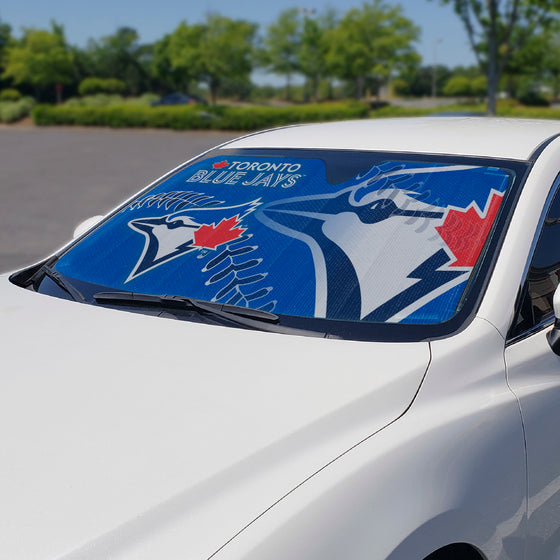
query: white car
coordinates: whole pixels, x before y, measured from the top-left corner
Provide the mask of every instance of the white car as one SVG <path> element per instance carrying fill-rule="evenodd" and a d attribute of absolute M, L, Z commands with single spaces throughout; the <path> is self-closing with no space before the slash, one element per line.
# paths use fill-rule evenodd
<path fill-rule="evenodd" d="M 560 332 L 553 319 L 560 314 L 560 296 L 554 296 L 560 277 L 560 123 L 478 118 L 426 118 L 297 126 L 253 134 L 218 147 L 168 173 L 41 263 L 0 278 L 3 370 L 0 379 L 0 559 L 17 560 L 557 560 L 560 556 Z"/>

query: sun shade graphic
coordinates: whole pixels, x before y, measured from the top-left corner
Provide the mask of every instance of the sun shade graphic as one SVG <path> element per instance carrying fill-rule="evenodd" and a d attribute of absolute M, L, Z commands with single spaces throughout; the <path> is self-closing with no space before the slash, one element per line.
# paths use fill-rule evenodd
<path fill-rule="evenodd" d="M 465 176 L 465 181 L 469 180 L 468 174 L 476 169 L 469 166 L 431 167 L 414 168 L 401 165 L 387 164 L 369 172 L 350 186 L 334 193 L 290 198 L 265 205 L 258 218 L 269 227 L 308 245 L 313 256 L 315 275 L 315 317 L 362 320 L 377 322 L 400 322 L 431 301 L 466 282 L 482 249 L 502 199 L 506 180 L 505 175 L 490 192 L 481 209 L 473 199 L 466 209 L 440 205 L 431 192 L 422 189 L 431 177 L 439 174 Z"/>
<path fill-rule="evenodd" d="M 55 267 L 65 275 L 117 289 L 156 294 L 173 294 L 267 310 L 281 314 L 352 321 L 429 324 L 440 323 L 454 316 L 464 289 L 483 250 L 511 179 L 511 172 L 493 167 L 388 161 L 376 165 L 339 184 L 327 182 L 325 162 L 319 159 L 227 155 L 206 159 L 187 167 L 123 208 L 121 212 L 65 254 Z"/>
<path fill-rule="evenodd" d="M 255 209 L 259 202 L 255 200 L 248 203 L 233 207 L 203 208 L 192 208 L 188 210 L 176 212 L 167 216 L 138 218 L 128 222 L 129 227 L 145 236 L 145 244 L 140 258 L 125 283 L 167 262 L 188 252 L 198 250 L 213 250 L 239 239 L 247 229 L 240 226 L 243 218 Z"/>

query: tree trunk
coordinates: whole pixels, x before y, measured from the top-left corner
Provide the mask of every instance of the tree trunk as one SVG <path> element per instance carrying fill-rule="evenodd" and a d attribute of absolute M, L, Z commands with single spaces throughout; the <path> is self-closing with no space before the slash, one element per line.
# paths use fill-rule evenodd
<path fill-rule="evenodd" d="M 328 83 L 328 92 L 327 96 L 328 100 L 333 100 L 334 98 L 334 91 L 332 82 L 329 78 Z"/>
<path fill-rule="evenodd" d="M 219 84 L 219 80 L 213 77 L 210 80 L 209 84 L 211 97 L 211 104 L 216 106 L 218 88 Z"/>
<path fill-rule="evenodd" d="M 312 98 L 313 102 L 317 103 L 319 98 L 319 77 L 315 75 L 312 79 Z"/>
<path fill-rule="evenodd" d="M 488 76 L 487 74 L 488 85 L 487 114 L 491 116 L 496 116 L 496 102 L 498 85 L 497 44 L 497 9 L 496 0 L 489 0 L 489 6 L 490 22 L 488 36 Z"/>
<path fill-rule="evenodd" d="M 285 100 L 290 102 L 291 98 L 291 92 L 290 88 L 291 84 L 291 74 L 287 74 L 286 77 L 285 96 Z"/>
<path fill-rule="evenodd" d="M 358 76 L 356 82 L 356 96 L 359 101 L 363 98 L 365 82 L 365 76 Z"/>

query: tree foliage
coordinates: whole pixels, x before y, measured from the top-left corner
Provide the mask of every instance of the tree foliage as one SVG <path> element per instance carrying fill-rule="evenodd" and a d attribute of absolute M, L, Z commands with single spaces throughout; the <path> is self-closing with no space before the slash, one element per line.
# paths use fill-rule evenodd
<path fill-rule="evenodd" d="M 88 77 L 81 81 L 78 88 L 78 91 L 81 96 L 101 94 L 123 94 L 126 89 L 126 84 L 121 80 L 114 78 L 104 78 Z"/>
<path fill-rule="evenodd" d="M 30 84 L 35 86 L 38 97 L 42 88 L 59 84 L 65 84 L 72 81 L 74 74 L 73 58 L 66 43 L 62 27 L 53 22 L 51 31 L 28 28 L 24 30 L 22 39 L 14 42 L 6 48 L 5 67 L 3 77 L 12 79 L 15 84 Z"/>
<path fill-rule="evenodd" d="M 290 88 L 292 76 L 299 71 L 300 63 L 299 57 L 301 42 L 301 30 L 302 24 L 298 7 L 281 11 L 276 21 L 268 27 L 263 42 L 263 47 L 259 53 L 259 59 L 262 65 L 269 70 L 286 78 L 286 98 L 290 99 Z"/>
<path fill-rule="evenodd" d="M 546 33 L 542 38 L 540 62 L 539 69 L 541 74 L 545 79 L 549 79 L 552 87 L 553 98 L 557 99 L 560 93 L 560 37 L 555 33 Z"/>
<path fill-rule="evenodd" d="M 344 80 L 355 80 L 357 97 L 363 96 L 366 79 L 370 78 L 380 83 L 385 82 L 393 71 L 419 58 L 413 49 L 411 44 L 419 37 L 419 30 L 411 21 L 404 16 L 400 5 L 392 6 L 382 0 L 372 0 L 368 3 L 364 3 L 361 8 L 354 8 L 348 11 L 337 26 L 328 33 L 327 40 L 329 47 L 327 55 L 327 62 L 332 73 L 337 77 Z"/>
<path fill-rule="evenodd" d="M 478 76 L 473 79 L 467 77 L 463 75 L 455 75 L 448 80 L 443 89 L 444 95 L 454 97 L 481 97 L 486 93 L 487 83 L 485 76 Z"/>
<path fill-rule="evenodd" d="M 176 77 L 180 76 L 183 83 L 183 89 L 187 90 L 189 83 L 194 80 L 200 80 L 207 83 L 213 103 L 224 80 L 231 82 L 233 80 L 240 82 L 248 81 L 252 69 L 253 47 L 256 34 L 256 25 L 242 20 L 235 20 L 219 15 L 209 14 L 204 23 L 192 25 L 182 22 L 166 40 L 158 45 L 156 61 L 161 69 L 167 63 Z"/>
<path fill-rule="evenodd" d="M 214 104 L 221 82 L 225 79 L 242 81 L 248 80 L 252 69 L 253 46 L 257 28 L 255 24 L 240 20 L 233 20 L 227 17 L 216 15 L 209 15 L 204 26 L 204 33 L 199 48 L 202 80 L 207 82 Z"/>
<path fill-rule="evenodd" d="M 308 80 L 311 93 L 311 97 L 313 101 L 317 101 L 319 85 L 322 78 L 329 76 L 329 70 L 327 60 L 327 55 L 329 47 L 328 42 L 328 34 L 337 26 L 337 19 L 334 10 L 330 9 L 323 14 L 317 17 L 310 17 L 306 14 L 302 26 L 297 59 L 300 73 Z"/>
<path fill-rule="evenodd" d="M 468 35 L 471 47 L 476 56 L 480 66 L 487 76 L 488 86 L 488 114 L 495 114 L 498 83 L 501 76 L 514 56 L 522 50 L 533 36 L 543 31 L 557 26 L 558 22 L 555 13 L 560 10 L 560 0 L 440 0 L 444 4 L 451 4 L 464 25 Z"/>
<path fill-rule="evenodd" d="M 3 74 L 5 67 L 7 49 L 10 44 L 12 44 L 13 40 L 11 33 L 11 26 L 0 19 L 0 89 L 7 85 L 7 81 L 1 79 L 1 75 Z"/>
<path fill-rule="evenodd" d="M 141 44 L 136 30 L 129 27 L 119 27 L 114 34 L 103 37 L 98 41 L 92 39 L 88 43 L 85 53 L 85 62 L 88 67 L 88 76 L 119 79 L 125 82 L 128 93 L 137 94 L 149 88 L 150 80 L 149 65 L 151 61 L 151 46 Z"/>
<path fill-rule="evenodd" d="M 445 84 L 452 75 L 452 71 L 443 65 L 431 66 L 418 66 L 413 64 L 401 71 L 399 81 L 394 81 L 393 86 L 398 94 L 419 97 L 427 97 L 432 95 L 434 73 L 435 71 L 435 92 L 437 96 L 442 93 Z"/>
<path fill-rule="evenodd" d="M 3 64 L 4 58 L 8 47 L 13 41 L 11 34 L 11 27 L 9 24 L 5 23 L 0 20 L 0 65 Z"/>

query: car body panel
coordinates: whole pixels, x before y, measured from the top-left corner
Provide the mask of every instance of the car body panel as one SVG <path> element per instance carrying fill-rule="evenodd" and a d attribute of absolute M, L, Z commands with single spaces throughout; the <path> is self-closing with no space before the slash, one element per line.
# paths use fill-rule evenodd
<path fill-rule="evenodd" d="M 60 558 L 74 550 L 79 558 L 108 557 L 107 546 L 112 549 L 110 558 L 133 558 L 142 545 L 142 558 L 178 558 L 172 551 L 182 550 L 187 558 L 205 558 L 263 511 L 333 459 L 400 416 L 412 402 L 429 363 L 429 344 L 387 345 L 279 335 L 164 319 L 83 305 L 23 290 L 2 277 L 0 285 L 0 309 L 11 330 L 3 333 L 4 359 L 16 365 L 3 373 L 0 384 L 1 470 L 2 556 L 13 559 Z M 43 367 L 23 357 L 30 352 L 41 357 Z M 162 548 L 155 547 L 159 534 L 164 535 Z"/>
<path fill-rule="evenodd" d="M 514 343 L 506 338 L 545 206 L 557 181 L 560 157 L 560 123 L 470 118 L 429 118 L 297 126 L 250 135 L 222 146 L 226 148 L 320 148 L 375 150 L 531 160 L 532 165 L 497 254 L 480 304 L 456 333 L 427 342 L 401 343 L 359 342 L 273 334 L 171 320 L 84 305 L 23 290 L 0 276 L 3 352 L 7 365 L 0 379 L 0 421 L 3 445 L 0 454 L 1 537 L 0 556 L 17 560 L 153 560 L 182 558 L 225 560 L 421 560 L 440 547 L 457 542 L 469 543 L 488 560 L 557 560 L 559 552 L 560 452 L 557 439 L 560 364 L 545 340 L 548 328 Z"/>
<path fill-rule="evenodd" d="M 560 439 L 557 434 L 560 423 L 560 357 L 552 352 L 546 337 L 548 331 L 542 330 L 534 335 L 509 346 L 506 351 L 506 359 L 508 371 L 508 381 L 520 401 L 527 444 L 528 484 L 528 519 L 526 551 L 526 558 L 557 558 L 560 551 L 560 475 L 556 466 L 560 464 Z"/>
<path fill-rule="evenodd" d="M 489 559 L 522 560 L 525 525 L 525 460 L 521 419 L 517 401 L 505 382 L 502 337 L 487 321 L 476 319 L 467 329 L 454 337 L 432 343 L 432 360 L 429 371 L 417 397 L 406 414 L 322 471 L 256 521 L 252 526 L 220 551 L 214 560 L 280 560 L 286 558 L 303 558 L 310 560 L 349 558 L 353 560 L 420 560 L 438 548 L 453 542 L 474 543 Z"/>
<path fill-rule="evenodd" d="M 228 149 L 265 147 L 274 148 L 297 148 L 367 150 L 373 151 L 423 153 L 503 158 L 527 160 L 540 145 L 560 133 L 560 124 L 556 121 L 534 121 L 522 119 L 510 119 L 464 118 L 379 119 L 287 127 L 282 129 L 253 134 L 221 146 Z"/>

